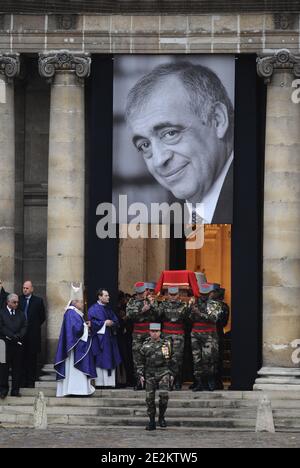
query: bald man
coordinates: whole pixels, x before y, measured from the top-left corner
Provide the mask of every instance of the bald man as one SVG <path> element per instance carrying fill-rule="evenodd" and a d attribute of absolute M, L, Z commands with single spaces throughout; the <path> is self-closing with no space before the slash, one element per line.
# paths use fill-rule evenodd
<path fill-rule="evenodd" d="M 26 388 L 34 388 L 35 381 L 37 380 L 37 357 L 41 350 L 41 327 L 45 320 L 46 316 L 44 303 L 42 298 L 38 297 L 33 294 L 34 288 L 31 281 L 25 281 L 23 288 L 23 294 L 20 298 L 20 306 L 24 313 L 27 320 L 28 327 L 24 343 L 24 381 L 23 383 Z"/>

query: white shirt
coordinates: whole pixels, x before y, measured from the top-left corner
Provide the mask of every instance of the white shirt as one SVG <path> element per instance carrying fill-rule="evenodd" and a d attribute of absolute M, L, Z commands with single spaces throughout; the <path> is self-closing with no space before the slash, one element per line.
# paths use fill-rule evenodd
<path fill-rule="evenodd" d="M 7 305 L 7 309 L 12 317 L 12 315 L 15 315 L 15 310 L 14 309 L 10 309 Z"/>
<path fill-rule="evenodd" d="M 206 224 L 211 224 L 218 201 L 224 182 L 233 161 L 233 151 L 226 162 L 220 174 L 208 192 L 201 201 L 197 203 L 196 211 L 197 219 L 199 216 L 202 220 L 201 223 Z M 189 211 L 190 217 L 190 221 L 192 214 L 192 205 L 190 202 L 186 201 Z"/>

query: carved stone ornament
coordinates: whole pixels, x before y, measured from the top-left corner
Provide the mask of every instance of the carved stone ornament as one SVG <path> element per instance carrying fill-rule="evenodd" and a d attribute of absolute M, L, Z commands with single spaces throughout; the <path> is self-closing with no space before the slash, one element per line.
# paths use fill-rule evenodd
<path fill-rule="evenodd" d="M 280 30 L 286 30 L 293 29 L 294 27 L 296 15 L 295 14 L 287 13 L 275 13 L 274 16 L 275 29 Z"/>
<path fill-rule="evenodd" d="M 66 14 L 62 15 L 56 15 L 56 17 L 57 29 L 62 30 L 72 30 L 76 29 L 77 17 L 77 15 L 71 14 Z"/>
<path fill-rule="evenodd" d="M 20 58 L 19 54 L 0 54 L 0 74 L 5 76 L 9 81 L 12 80 L 18 76 L 19 76 L 20 72 Z"/>
<path fill-rule="evenodd" d="M 74 72 L 79 79 L 83 79 L 88 77 L 90 73 L 91 61 L 90 54 L 86 53 L 72 53 L 66 50 L 61 51 L 57 51 L 41 54 L 39 54 L 39 72 L 41 76 L 47 79 L 47 81 L 52 82 L 56 73 L 65 71 L 68 72 Z"/>
<path fill-rule="evenodd" d="M 264 78 L 265 83 L 270 83 L 274 72 L 274 70 L 289 70 L 293 73 L 295 77 L 300 77 L 300 56 L 296 56 L 286 49 L 283 49 L 276 52 L 273 56 L 259 57 L 257 60 L 257 72 L 260 77 Z"/>

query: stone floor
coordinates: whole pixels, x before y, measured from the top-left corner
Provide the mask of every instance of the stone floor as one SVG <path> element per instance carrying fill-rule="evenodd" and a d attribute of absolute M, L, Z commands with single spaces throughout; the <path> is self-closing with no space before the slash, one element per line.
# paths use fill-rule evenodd
<path fill-rule="evenodd" d="M 56 448 L 60 447 L 69 448 L 79 447 L 92 448 L 212 448 L 300 448 L 300 433 L 283 433 L 269 434 L 263 433 L 259 434 L 246 432 L 205 432 L 198 430 L 175 429 L 159 430 L 150 433 L 133 428 L 122 429 L 114 428 L 97 429 L 89 430 L 51 429 L 44 431 L 36 431 L 32 429 L 0 428 L 0 448 L 26 448 L 32 447 L 39 448 L 43 447 Z"/>

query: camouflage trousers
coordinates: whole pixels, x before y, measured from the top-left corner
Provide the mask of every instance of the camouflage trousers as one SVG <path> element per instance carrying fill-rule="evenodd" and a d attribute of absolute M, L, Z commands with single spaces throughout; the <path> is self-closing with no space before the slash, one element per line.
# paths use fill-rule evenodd
<path fill-rule="evenodd" d="M 146 397 L 147 413 L 149 417 L 154 417 L 156 413 L 155 394 L 158 387 L 159 390 L 159 414 L 163 417 L 167 409 L 168 404 L 169 396 L 168 392 L 170 383 L 170 374 L 161 374 L 156 374 L 146 375 Z"/>
<path fill-rule="evenodd" d="M 172 346 L 174 355 L 174 360 L 176 364 L 176 373 L 175 378 L 177 378 L 181 383 L 182 379 L 182 374 L 184 355 L 184 351 L 185 337 L 184 335 L 180 335 L 172 334 L 168 335 L 164 334 L 165 338 L 166 338 L 172 342 Z"/>
<path fill-rule="evenodd" d="M 191 341 L 195 379 L 199 379 L 204 375 L 208 376 L 212 376 L 216 374 L 218 367 L 219 350 L 218 337 L 217 333 L 199 333 L 191 332 Z"/>
<path fill-rule="evenodd" d="M 148 333 L 144 334 L 138 334 L 134 333 L 132 337 L 132 352 L 134 368 L 134 373 L 136 380 L 137 378 L 137 366 L 139 365 L 140 359 L 140 350 L 143 344 L 148 337 L 149 339 L 149 335 Z"/>

